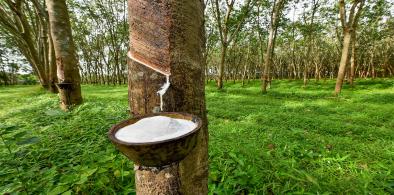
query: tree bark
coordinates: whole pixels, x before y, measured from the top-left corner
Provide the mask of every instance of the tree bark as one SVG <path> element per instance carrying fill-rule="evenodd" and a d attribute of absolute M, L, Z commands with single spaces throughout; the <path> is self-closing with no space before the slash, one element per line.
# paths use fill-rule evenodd
<path fill-rule="evenodd" d="M 340 94 L 342 87 L 346 69 L 346 67 L 348 60 L 349 49 L 352 39 L 352 34 L 355 33 L 355 32 L 357 25 L 358 20 L 365 2 L 365 0 L 354 0 L 349 12 L 349 16 L 347 19 L 346 14 L 346 7 L 345 0 L 339 0 L 339 8 L 340 20 L 342 25 L 344 37 L 343 42 L 341 59 L 338 71 L 338 74 L 335 88 L 334 95 L 337 96 Z M 353 40 L 356 41 L 356 39 Z"/>
<path fill-rule="evenodd" d="M 308 80 L 308 67 L 307 63 L 309 62 L 305 62 L 304 66 L 303 81 L 303 87 L 305 88 L 307 86 Z"/>
<path fill-rule="evenodd" d="M 51 34 L 49 31 L 48 36 L 48 43 L 49 41 L 48 50 L 48 65 L 49 70 L 48 79 L 49 91 L 51 91 L 53 93 L 58 93 L 58 88 L 57 90 L 56 84 L 58 83 L 57 72 L 56 58 L 55 51 Z"/>
<path fill-rule="evenodd" d="M 338 75 L 335 88 L 335 94 L 336 96 L 340 94 L 342 87 L 343 82 L 345 74 L 346 67 L 348 56 L 351 39 L 351 34 L 349 31 L 349 29 L 346 29 L 345 32 L 343 41 L 343 45 L 341 57 L 340 64 L 338 72 Z"/>
<path fill-rule="evenodd" d="M 354 84 L 355 73 L 356 61 L 356 33 L 357 32 L 353 31 L 351 37 L 351 51 L 350 68 L 350 75 L 349 82 L 350 86 L 353 86 Z"/>
<path fill-rule="evenodd" d="M 143 195 L 157 195 L 161 194 L 166 195 L 181 195 L 180 188 L 179 165 L 178 163 L 173 163 L 173 164 L 163 167 L 158 168 L 154 167 L 144 167 L 136 165 L 134 170 L 140 174 L 136 174 L 136 193 Z"/>
<path fill-rule="evenodd" d="M 179 164 L 178 172 L 180 183 L 180 194 L 208 194 L 208 138 L 207 123 L 205 103 L 205 91 L 204 74 L 205 64 L 203 53 L 205 46 L 204 18 L 203 14 L 204 6 L 202 1 L 196 0 L 165 0 L 161 1 L 137 0 L 128 0 L 129 12 L 130 38 L 130 49 L 134 50 L 140 46 L 137 41 L 133 41 L 133 37 L 156 33 L 163 34 L 158 37 L 165 40 L 158 40 L 163 43 L 168 42 L 168 48 L 158 44 L 150 49 L 146 55 L 158 55 L 159 49 L 167 49 L 166 53 L 163 57 L 168 60 L 171 72 L 170 81 L 171 85 L 164 97 L 164 106 L 163 111 L 178 112 L 185 112 L 197 115 L 203 120 L 203 126 L 199 133 L 198 143 L 195 149 L 183 160 Z M 165 77 L 140 63 L 135 61 L 129 60 L 128 64 L 129 68 L 128 76 L 129 84 L 129 102 L 132 115 L 148 114 L 159 110 L 160 100 L 157 92 L 165 81 Z M 149 171 L 142 171 L 136 168 L 136 182 L 143 178 L 153 184 L 162 182 L 158 175 L 163 174 L 162 170 L 154 174 Z M 155 186 L 149 186 L 137 184 L 137 192 L 148 192 Z M 160 21 L 164 21 L 168 19 L 169 22 L 159 29 Z M 149 44 L 153 42 L 149 37 L 144 37 L 147 38 L 145 44 Z"/>
<path fill-rule="evenodd" d="M 309 69 L 310 69 L 313 62 L 313 61 L 311 53 L 313 45 L 314 39 L 314 22 L 315 14 L 317 10 L 319 3 L 319 1 L 313 0 L 312 3 L 312 10 L 310 22 L 308 26 L 309 26 L 308 40 L 308 44 L 306 56 L 307 62 L 305 62 L 304 69 L 304 76 L 303 87 L 306 87 L 308 80 Z"/>
<path fill-rule="evenodd" d="M 62 109 L 68 110 L 71 106 L 80 104 L 82 100 L 80 84 L 80 77 L 78 65 L 78 61 L 74 43 L 73 41 L 71 28 L 69 16 L 65 0 L 46 0 L 46 3 L 48 11 L 52 38 L 56 57 L 57 71 L 59 82 L 59 88 L 61 104 Z"/>
<path fill-rule="evenodd" d="M 222 43 L 221 56 L 219 67 L 219 73 L 217 83 L 217 87 L 218 89 L 222 89 L 223 87 L 223 78 L 224 74 L 225 62 L 227 51 L 227 47 L 224 43 L 223 45 Z"/>
<path fill-rule="evenodd" d="M 284 0 L 279 0 L 276 2 L 274 2 L 271 18 L 271 23 L 269 31 L 269 38 L 267 47 L 266 54 L 264 61 L 264 64 L 262 78 L 262 85 L 261 90 L 262 88 L 262 93 L 266 93 L 267 91 L 267 86 L 269 85 L 270 79 L 270 67 L 272 63 L 272 59 L 273 55 L 276 36 L 277 27 L 282 9 L 284 4 Z"/>
<path fill-rule="evenodd" d="M 244 69 L 242 73 L 242 79 L 241 77 L 242 81 L 242 85 L 243 87 L 245 83 L 244 83 L 247 73 L 248 70 L 246 69 L 248 69 L 249 57 L 250 52 L 251 48 L 252 47 L 248 47 L 248 48 L 245 61 L 244 62 Z"/>

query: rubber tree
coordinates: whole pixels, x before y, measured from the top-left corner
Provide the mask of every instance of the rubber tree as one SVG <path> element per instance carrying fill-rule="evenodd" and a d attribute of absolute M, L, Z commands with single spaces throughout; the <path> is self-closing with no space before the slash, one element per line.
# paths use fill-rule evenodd
<path fill-rule="evenodd" d="M 356 61 L 357 57 L 356 54 L 356 36 L 357 36 L 355 31 L 354 30 L 351 34 L 351 45 L 350 64 L 350 68 L 349 83 L 352 87 L 354 84 L 355 73 Z"/>
<path fill-rule="evenodd" d="M 65 0 L 46 0 L 46 4 L 49 16 L 51 36 L 53 41 L 54 48 L 56 59 L 57 70 L 57 74 L 59 81 L 58 86 L 59 90 L 59 94 L 61 102 L 61 108 L 65 110 L 69 109 L 71 106 L 80 104 L 82 100 L 80 82 L 80 78 L 77 54 L 73 40 L 71 27 L 70 20 L 67 7 Z"/>
<path fill-rule="evenodd" d="M 166 79 L 164 75 L 147 67 L 143 63 L 164 63 L 171 68 L 170 87 L 164 96 L 163 111 L 172 112 L 185 112 L 197 115 L 203 120 L 203 126 L 199 133 L 197 145 L 189 155 L 176 166 L 170 166 L 152 170 L 152 168 L 135 165 L 136 189 L 138 194 L 208 194 L 208 137 L 205 101 L 205 84 L 204 79 L 205 61 L 203 54 L 205 47 L 204 16 L 204 2 L 199 0 L 165 0 L 161 1 L 139 0 L 128 0 L 128 13 L 130 44 L 130 51 L 139 54 L 139 61 L 128 60 L 128 86 L 130 110 L 132 115 L 139 115 L 157 112 L 160 108 L 160 99 L 157 92 Z M 173 192 L 174 188 L 163 189 L 162 186 L 174 186 L 179 185 L 180 192 Z M 171 183 L 174 177 L 179 177 L 179 183 Z M 164 185 L 163 183 L 170 183 L 172 185 Z"/>
<path fill-rule="evenodd" d="M 309 24 L 306 20 L 307 20 L 305 15 L 303 18 L 304 18 L 304 23 L 306 24 L 307 28 L 307 37 L 306 39 L 308 44 L 307 49 L 306 56 L 307 62 L 304 63 L 304 70 L 303 77 L 304 75 L 303 82 L 303 87 L 307 87 L 306 86 L 308 82 L 308 75 L 309 71 L 308 71 L 311 66 L 313 62 L 312 55 L 312 49 L 314 42 L 314 37 L 316 29 L 315 24 L 314 26 L 315 15 L 319 6 L 319 0 L 312 0 L 311 5 L 311 12 Z"/>
<path fill-rule="evenodd" d="M 233 14 L 235 8 L 234 7 L 235 0 L 226 1 L 226 8 L 223 14 L 220 8 L 220 0 L 211 0 L 212 9 L 214 13 L 216 22 L 217 24 L 220 37 L 221 49 L 221 56 L 220 60 L 218 76 L 217 81 L 217 85 L 218 89 L 223 89 L 223 81 L 225 65 L 226 58 L 228 47 L 237 35 L 241 29 L 246 19 L 249 14 L 251 7 L 251 0 L 246 0 L 244 5 L 242 5 L 241 12 L 241 17 L 236 21 L 234 26 L 234 20 L 238 19 L 237 18 L 237 14 Z M 224 14 L 224 16 L 221 15 Z"/>
<path fill-rule="evenodd" d="M 41 1 L 35 0 L 28 1 L 22 0 L 6 0 L 4 1 L 0 1 L 0 32 L 13 42 L 20 52 L 31 65 L 34 72 L 37 76 L 42 86 L 52 92 L 57 92 L 55 84 L 57 80 L 56 74 L 53 74 L 55 68 L 54 63 L 50 63 L 50 50 L 53 49 L 50 45 L 51 40 L 50 39 L 48 25 L 48 15 L 45 10 L 45 6 Z"/>
<path fill-rule="evenodd" d="M 267 91 L 267 87 L 270 81 L 270 68 L 272 64 L 272 61 L 274 50 L 276 38 L 277 30 L 279 22 L 282 12 L 284 6 L 286 2 L 286 0 L 274 0 L 273 2 L 273 6 L 271 16 L 269 31 L 268 43 L 264 60 L 264 64 L 262 78 L 261 77 L 262 82 L 262 86 L 261 87 L 262 93 L 266 93 Z"/>
<path fill-rule="evenodd" d="M 128 35 L 127 12 L 127 0 L 95 0 L 93 1 L 81 1 L 73 4 L 69 4 L 69 12 L 77 14 L 71 14 L 71 19 L 73 31 L 73 37 L 78 49 L 80 62 L 80 69 L 83 83 L 120 84 L 125 84 L 127 81 L 127 56 L 122 54 L 127 53 Z M 104 74 L 98 74 L 102 72 Z"/>
<path fill-rule="evenodd" d="M 337 79 L 334 94 L 336 96 L 340 94 L 342 87 L 346 69 L 346 67 L 349 57 L 349 49 L 351 45 L 353 31 L 357 30 L 356 29 L 357 23 L 361 13 L 363 7 L 366 0 L 354 0 L 351 7 L 349 12 L 347 14 L 345 0 L 339 0 L 339 7 L 340 21 L 342 26 L 343 34 L 342 52 L 339 66 Z M 354 42 L 356 37 L 354 35 Z"/>

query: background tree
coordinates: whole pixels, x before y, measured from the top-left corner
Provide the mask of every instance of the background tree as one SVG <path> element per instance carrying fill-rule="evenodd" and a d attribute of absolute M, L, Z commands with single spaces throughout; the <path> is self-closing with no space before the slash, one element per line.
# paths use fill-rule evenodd
<path fill-rule="evenodd" d="M 344 37 L 338 17 L 339 8 L 337 1 L 321 0 L 299 0 L 290 2 L 289 6 L 285 6 L 281 19 L 277 26 L 275 44 L 275 55 L 272 55 L 268 81 L 272 79 L 303 79 L 307 81 L 314 78 L 316 81 L 337 78 L 341 56 Z M 205 10 L 206 34 L 207 38 L 206 49 L 203 56 L 207 64 L 205 71 L 207 81 L 222 78 L 221 84 L 231 79 L 234 83 L 238 80 L 246 82 L 252 79 L 261 79 L 268 44 L 269 26 L 271 21 L 272 1 L 250 1 L 248 6 L 247 1 L 234 0 L 234 1 L 207 0 L 208 5 Z M 125 84 L 127 77 L 126 57 L 128 37 L 128 31 L 126 7 L 126 0 L 93 0 L 81 1 L 69 0 L 70 16 L 73 33 L 80 64 L 81 82 L 89 84 Z M 392 50 L 392 35 L 389 26 L 393 16 L 392 8 L 393 3 L 387 0 L 369 1 L 365 2 L 364 10 L 359 17 L 358 31 L 353 31 L 349 47 L 347 63 L 351 66 L 345 66 L 344 79 L 351 84 L 354 79 L 384 77 L 391 76 L 393 71 Z M 28 1 L 24 0 L 0 1 L 3 12 L 1 22 L 0 35 L 8 40 L 7 48 L 17 48 L 27 59 L 37 77 L 45 75 L 41 80 L 51 84 L 58 80 L 49 74 L 55 75 L 54 62 L 50 44 L 50 36 L 40 36 L 49 32 L 45 27 L 49 28 L 46 11 L 42 0 Z M 11 31 L 18 28 L 18 17 L 8 4 L 13 5 L 17 3 L 24 6 L 19 8 L 28 25 L 33 47 L 28 47 L 21 35 L 21 31 Z M 39 64 L 45 64 L 40 68 L 33 64 L 34 59 L 38 59 Z M 20 44 L 24 48 L 28 48 L 27 52 L 22 52 Z M 37 58 L 30 58 L 31 53 L 36 53 Z M 226 35 L 228 39 L 221 39 L 221 34 Z M 351 10 L 351 4 L 347 3 L 347 10 Z M 230 15 L 225 23 L 225 18 L 228 11 Z M 23 66 L 23 62 L 17 62 L 17 66 Z M 219 12 L 221 20 L 216 20 Z M 232 4 L 232 10 L 227 8 Z M 357 37 L 354 42 L 352 37 Z"/>
<path fill-rule="evenodd" d="M 218 71 L 217 85 L 218 89 L 223 88 L 223 79 L 224 73 L 225 63 L 227 52 L 228 47 L 237 35 L 241 29 L 249 13 L 251 5 L 251 0 L 247 0 L 244 5 L 236 4 L 236 0 L 232 0 L 224 1 L 226 6 L 223 6 L 222 1 L 216 0 L 211 0 L 212 9 L 214 14 L 215 14 L 215 18 L 217 25 L 220 37 L 221 49 L 221 56 Z M 236 7 L 241 7 L 240 10 L 236 10 L 235 11 Z"/>
<path fill-rule="evenodd" d="M 46 5 L 48 10 L 49 16 L 51 36 L 53 40 L 53 43 L 56 57 L 57 73 L 59 81 L 58 85 L 60 94 L 61 106 L 64 109 L 68 109 L 70 106 L 80 104 L 82 100 L 80 82 L 80 78 L 78 66 L 78 60 L 76 51 L 75 46 L 73 40 L 70 21 L 67 6 L 65 0 L 46 0 Z"/>
<path fill-rule="evenodd" d="M 265 93 L 267 92 L 267 88 L 268 84 L 270 81 L 270 69 L 272 62 L 272 58 L 274 51 L 275 43 L 279 21 L 281 17 L 282 11 L 286 2 L 286 0 L 274 0 L 273 2 L 271 16 L 271 20 L 269 30 L 268 43 L 265 55 L 263 71 L 262 78 L 262 92 Z"/>
<path fill-rule="evenodd" d="M 48 24 L 47 15 L 45 11 L 45 7 L 43 2 L 38 0 L 27 1 L 23 0 L 7 0 L 3 1 L 0 1 L 0 27 L 0 34 L 13 39 L 10 39 L 24 56 L 31 65 L 39 80 L 42 86 L 53 92 L 57 92 L 55 85 L 57 79 L 55 74 L 52 74 L 55 68 L 53 63 L 51 63 L 49 58 L 50 42 L 48 34 Z"/>
<path fill-rule="evenodd" d="M 358 75 L 362 77 L 381 77 L 392 76 L 392 64 L 390 61 L 391 52 L 393 48 L 393 44 L 388 44 L 393 37 L 394 28 L 390 28 L 390 23 L 392 26 L 393 18 L 390 12 L 390 8 L 393 4 L 385 0 L 377 0 L 379 1 L 368 2 L 364 7 L 362 16 L 360 18 L 357 36 L 356 42 L 358 43 L 354 49 L 352 47 L 352 66 L 354 66 L 355 76 Z M 353 59 L 353 52 L 357 52 L 358 54 Z M 362 47 L 357 47 L 357 45 L 362 45 Z"/>
<path fill-rule="evenodd" d="M 315 44 L 314 36 L 316 29 L 314 21 L 315 21 L 315 15 L 319 6 L 319 0 L 312 0 L 311 5 L 309 21 L 308 23 L 308 17 L 306 16 L 307 12 L 305 10 L 303 17 L 304 22 L 305 26 L 306 33 L 305 38 L 306 36 L 307 49 L 305 57 L 307 59 L 307 63 L 304 63 L 304 87 L 306 87 L 308 80 L 308 75 L 309 71 L 308 70 L 312 65 L 314 60 L 312 57 L 312 50 Z M 319 78 L 318 73 L 316 73 L 316 78 Z M 318 71 L 318 68 L 316 68 L 316 71 Z"/>
<path fill-rule="evenodd" d="M 127 13 L 127 7 L 126 0 L 110 0 L 106 1 L 98 0 L 90 0 L 81 2 L 71 2 L 70 5 L 72 27 L 74 31 L 74 36 L 79 56 L 82 79 L 83 83 L 98 84 L 125 84 L 127 80 L 127 64 L 126 59 L 128 36 Z"/>
<path fill-rule="evenodd" d="M 355 31 L 357 26 L 357 23 L 361 14 L 361 12 L 365 2 L 365 0 L 354 0 L 349 12 L 346 11 L 346 5 L 345 0 L 339 0 L 339 5 L 340 21 L 342 26 L 343 34 L 342 53 L 338 73 L 335 89 L 335 95 L 339 95 L 340 91 L 341 92 L 343 81 L 345 74 L 346 65 L 348 61 L 349 49 L 351 45 L 351 43 L 353 31 Z M 354 41 L 356 40 L 354 35 Z"/>

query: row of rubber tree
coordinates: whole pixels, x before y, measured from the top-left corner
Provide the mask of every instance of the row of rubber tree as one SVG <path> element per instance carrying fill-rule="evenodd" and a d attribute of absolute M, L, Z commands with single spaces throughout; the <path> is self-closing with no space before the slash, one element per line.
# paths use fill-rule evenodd
<path fill-rule="evenodd" d="M 79 61 L 78 67 L 81 75 L 81 83 L 100 84 L 123 84 L 127 83 L 127 69 L 126 54 L 128 47 L 127 0 L 113 0 L 75 1 L 68 1 L 69 16 L 73 33 L 73 38 Z M 52 39 L 50 32 L 49 18 L 46 8 L 44 0 L 35 0 L 31 1 L 25 0 L 18 1 L 0 1 L 0 27 L 0 84 L 11 84 L 24 83 L 23 81 L 16 79 L 24 74 L 32 72 L 43 87 L 53 92 L 57 91 L 55 84 L 57 82 L 56 67 L 56 62 Z M 23 56 L 22 60 L 17 56 Z M 27 64 L 31 68 L 26 68 Z"/>
<path fill-rule="evenodd" d="M 215 80 L 219 89 L 229 80 L 245 82 L 254 79 L 262 79 L 261 90 L 265 92 L 273 79 L 302 79 L 306 87 L 310 79 L 338 79 L 336 95 L 345 79 L 352 86 L 355 78 L 371 78 L 393 76 L 394 68 L 394 31 L 393 4 L 386 0 L 358 0 L 349 2 L 336 0 L 300 0 L 296 1 L 282 0 L 254 0 L 242 1 L 206 0 L 205 5 L 205 33 L 207 40 L 204 55 L 207 64 L 205 71 L 207 80 Z M 69 0 L 68 4 L 73 36 L 79 59 L 79 68 L 81 76 L 81 83 L 94 84 L 127 84 L 127 62 L 128 38 L 127 7 L 126 0 L 99 0 L 79 1 Z M 10 36 L 9 32 L 1 37 L 8 37 L 9 45 L 18 45 L 19 50 L 28 60 L 43 86 L 49 89 L 55 89 L 54 82 L 56 81 L 53 61 L 50 57 L 52 47 L 44 34 L 48 34 L 46 14 L 40 14 L 35 7 L 44 7 L 42 0 L 26 1 L 19 12 L 25 16 L 24 28 L 29 30 L 25 36 Z M 10 26 L 6 21 L 12 21 L 15 17 L 12 9 L 7 8 L 4 0 L 2 4 L 4 16 L 0 20 L 6 26 Z M 347 55 L 345 67 L 343 61 Z M 4 35 L 1 30 L 0 35 Z"/>
<path fill-rule="evenodd" d="M 266 85 L 270 84 L 272 79 L 303 79 L 305 87 L 310 79 L 316 80 L 337 78 L 344 43 L 345 31 L 340 19 L 340 2 L 335 0 L 300 0 L 296 1 L 262 0 L 239 1 L 207 0 L 205 4 L 205 23 L 207 43 L 204 53 L 207 64 L 205 71 L 208 80 L 215 80 L 219 88 L 223 87 L 223 83 L 229 80 L 245 82 L 254 79 L 267 80 Z M 125 84 L 127 80 L 126 56 L 128 35 L 127 28 L 127 13 L 124 0 L 114 0 L 108 1 L 94 0 L 75 3 L 71 5 L 71 19 L 80 60 L 80 68 L 83 83 L 96 84 Z M 352 85 L 355 78 L 371 78 L 392 76 L 394 72 L 394 47 L 391 43 L 394 39 L 394 22 L 392 8 L 393 4 L 387 0 L 367 1 L 360 1 L 344 2 L 346 21 L 352 21 L 349 17 L 355 12 L 359 13 L 352 32 L 354 38 L 348 49 L 349 56 L 345 71 L 345 79 Z M 268 61 L 270 66 L 265 66 Z"/>
<path fill-rule="evenodd" d="M 208 77 L 216 80 L 218 89 L 223 88 L 223 80 L 240 80 L 261 78 L 261 92 L 266 93 L 273 78 L 303 79 L 305 87 L 311 77 L 317 80 L 336 77 L 335 95 L 340 94 L 345 77 L 352 87 L 356 76 L 363 77 L 392 76 L 394 72 L 394 48 L 391 43 L 394 39 L 394 19 L 391 11 L 393 6 L 392 2 L 381 0 L 376 1 L 360 0 L 349 1 L 341 0 L 336 1 L 318 0 L 291 1 L 287 0 L 259 1 L 248 0 L 241 2 L 233 0 L 227 1 L 209 0 L 207 6 L 207 22 L 213 24 L 207 28 L 208 37 L 207 52 L 207 64 L 206 73 Z M 360 21 L 363 27 L 358 30 Z"/>
<path fill-rule="evenodd" d="M 254 0 L 246 1 L 240 1 L 206 0 L 205 5 L 205 23 L 207 43 L 204 53 L 207 65 L 205 69 L 207 80 L 216 80 L 219 89 L 229 80 L 245 82 L 254 79 L 262 79 L 262 90 L 265 82 L 268 87 L 272 79 L 302 79 L 305 87 L 310 80 L 331 79 L 337 78 L 339 71 L 345 34 L 340 18 L 340 7 L 339 1 L 329 0 L 310 0 L 288 1 L 271 0 L 261 1 Z M 108 1 L 94 0 L 71 5 L 71 21 L 75 32 L 74 36 L 78 47 L 81 74 L 83 83 L 96 84 L 125 84 L 127 80 L 126 52 L 128 47 L 123 44 L 128 41 L 127 22 L 127 12 L 123 0 L 114 0 Z M 344 78 L 352 85 L 355 78 L 371 78 L 392 76 L 394 72 L 394 47 L 391 43 L 394 39 L 394 20 L 390 11 L 393 4 L 386 0 L 370 1 L 364 1 L 361 11 L 360 1 L 345 2 L 346 21 L 350 21 L 351 12 L 359 12 L 356 22 L 352 28 L 354 37 L 348 49 L 349 54 Z"/>

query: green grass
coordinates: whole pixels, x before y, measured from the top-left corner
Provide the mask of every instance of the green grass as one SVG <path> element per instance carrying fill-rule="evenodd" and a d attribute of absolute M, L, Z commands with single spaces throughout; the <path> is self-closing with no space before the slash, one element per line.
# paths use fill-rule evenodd
<path fill-rule="evenodd" d="M 301 81 L 274 81 L 268 94 L 262 95 L 259 91 L 259 81 L 254 81 L 243 87 L 239 84 L 226 83 L 224 90 L 218 91 L 212 82 L 207 87 L 207 103 L 210 135 L 209 152 L 210 167 L 209 188 L 212 194 L 367 194 L 394 194 L 394 80 L 378 79 L 379 80 L 357 81 L 356 89 L 345 86 L 342 95 L 338 98 L 331 97 L 335 82 L 331 81 L 317 83 L 312 82 L 303 90 Z M 127 90 L 126 86 L 83 86 L 84 104 L 67 114 L 59 110 L 57 97 L 42 90 L 37 86 L 18 86 L 14 87 L 0 88 L 0 127 L 8 134 L 3 135 L 6 145 L 0 139 L 0 194 L 7 192 L 21 192 L 26 188 L 29 194 L 45 193 L 120 194 L 134 191 L 134 179 L 132 164 L 111 146 L 106 136 L 107 131 L 111 125 L 128 117 Z M 7 148 L 11 147 L 11 155 Z"/>

